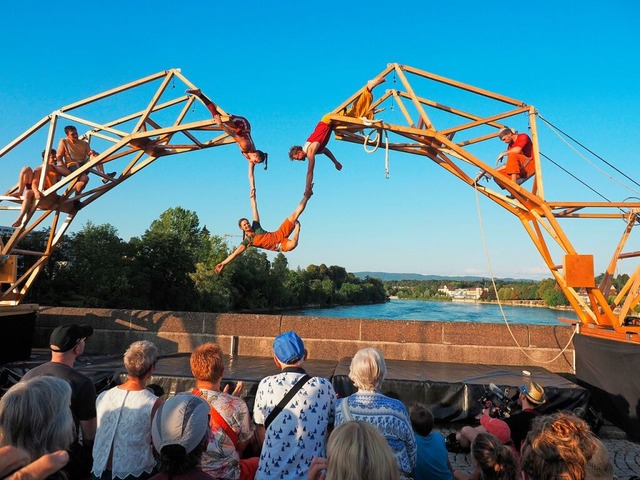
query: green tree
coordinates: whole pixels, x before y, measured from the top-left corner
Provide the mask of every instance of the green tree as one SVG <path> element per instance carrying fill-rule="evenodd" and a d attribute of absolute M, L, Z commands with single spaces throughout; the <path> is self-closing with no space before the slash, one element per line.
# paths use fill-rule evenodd
<path fill-rule="evenodd" d="M 227 244 L 222 237 L 214 235 L 208 238 L 208 249 L 206 257 L 203 261 L 196 264 L 195 272 L 191 273 L 190 277 L 198 294 L 199 300 L 198 302 L 199 310 L 214 312 L 222 312 L 230 310 L 236 302 L 236 291 L 231 284 L 229 275 L 219 275 L 215 273 L 215 266 L 223 260 L 227 256 L 229 252 Z"/>
<path fill-rule="evenodd" d="M 196 270 L 193 258 L 189 251 L 182 247 L 179 235 L 174 232 L 167 232 L 156 230 L 147 230 L 140 239 L 132 238 L 130 242 L 135 253 L 134 267 L 136 272 L 132 283 L 140 296 L 146 299 L 149 308 L 157 310 L 195 310 L 198 303 L 198 296 L 196 292 L 194 283 L 190 275 Z"/>
<path fill-rule="evenodd" d="M 117 233 L 116 228 L 108 224 L 96 225 L 88 221 L 85 226 L 70 239 L 71 260 L 68 272 L 72 286 L 69 294 L 75 293 L 81 299 L 84 306 L 117 308 L 129 306 L 129 294 L 131 287 L 129 280 L 129 274 L 130 262 L 127 256 L 128 251 L 127 244 L 121 240 Z"/>
<path fill-rule="evenodd" d="M 199 224 L 199 219 L 195 212 L 179 207 L 175 207 L 167 210 L 160 215 L 159 219 L 153 221 L 147 231 L 148 233 L 158 235 L 169 234 L 180 243 L 182 247 L 193 260 L 194 265 L 197 263 L 205 260 L 209 251 L 209 233 L 206 227 L 201 228 Z"/>

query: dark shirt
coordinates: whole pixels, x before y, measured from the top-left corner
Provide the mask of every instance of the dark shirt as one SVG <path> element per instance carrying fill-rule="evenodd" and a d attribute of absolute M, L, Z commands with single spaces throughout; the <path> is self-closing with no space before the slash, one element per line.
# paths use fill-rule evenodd
<path fill-rule="evenodd" d="M 48 362 L 32 369 L 23 376 L 24 380 L 47 375 L 52 376 L 66 380 L 71 386 L 72 391 L 71 404 L 71 409 L 76 421 L 90 420 L 96 417 L 96 392 L 95 387 L 91 379 L 74 369 L 64 364 L 55 362 Z"/>
<path fill-rule="evenodd" d="M 521 444 L 526 437 L 530 429 L 532 420 L 536 417 L 540 415 L 540 413 L 532 409 L 526 409 L 509 417 L 504 419 L 504 420 L 508 425 L 510 429 L 513 442 L 517 451 L 520 451 Z"/>

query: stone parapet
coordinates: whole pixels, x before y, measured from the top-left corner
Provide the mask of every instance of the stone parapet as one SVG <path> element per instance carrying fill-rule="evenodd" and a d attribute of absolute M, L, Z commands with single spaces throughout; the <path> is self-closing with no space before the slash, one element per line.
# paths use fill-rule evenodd
<path fill-rule="evenodd" d="M 87 352 L 97 354 L 121 354 L 132 341 L 146 339 L 154 342 L 163 354 L 190 352 L 198 345 L 206 341 L 218 342 L 225 353 L 234 353 L 239 355 L 272 356 L 271 345 L 274 337 L 287 330 L 294 330 L 304 339 L 311 358 L 336 360 L 352 355 L 361 348 L 372 346 L 382 350 L 386 358 L 403 360 L 526 366 L 540 366 L 557 373 L 573 373 L 573 346 L 571 342 L 572 328 L 568 326 L 513 325 L 423 321 L 334 318 L 255 314 L 221 314 L 194 312 L 171 312 L 51 307 L 41 307 L 38 316 L 33 346 L 40 348 L 48 347 L 49 335 L 55 326 L 67 323 L 86 323 L 93 326 L 95 333 L 87 345 Z"/>

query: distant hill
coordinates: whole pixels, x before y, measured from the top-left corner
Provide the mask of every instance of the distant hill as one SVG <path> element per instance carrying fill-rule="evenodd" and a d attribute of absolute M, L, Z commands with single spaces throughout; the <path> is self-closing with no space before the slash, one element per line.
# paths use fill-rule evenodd
<path fill-rule="evenodd" d="M 429 280 L 452 281 L 478 281 L 487 280 L 489 277 L 469 276 L 449 276 L 427 275 L 412 273 L 398 273 L 376 272 L 352 272 L 356 277 L 363 279 L 366 277 L 378 278 L 383 281 L 402 280 Z M 535 280 L 524 279 L 500 278 L 499 280 L 512 282 L 525 281 L 533 281 Z"/>

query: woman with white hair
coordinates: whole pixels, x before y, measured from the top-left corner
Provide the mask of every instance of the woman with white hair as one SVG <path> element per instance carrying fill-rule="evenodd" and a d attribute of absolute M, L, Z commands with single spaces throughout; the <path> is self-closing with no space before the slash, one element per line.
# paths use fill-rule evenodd
<path fill-rule="evenodd" d="M 71 401 L 71 387 L 65 380 L 51 376 L 42 376 L 20 382 L 10 388 L 0 401 L 0 446 L 7 446 L 18 447 L 28 453 L 30 463 L 46 454 L 68 449 L 74 439 L 74 423 L 72 414 L 69 406 Z"/>
<path fill-rule="evenodd" d="M 347 398 L 339 399 L 336 407 L 335 422 L 336 426 L 351 420 L 360 420 L 370 423 L 376 427 L 384 437 L 394 453 L 400 472 L 401 478 L 411 478 L 416 462 L 416 448 L 415 439 L 407 410 L 403 403 L 398 400 L 383 395 L 379 390 L 386 375 L 386 366 L 382 352 L 373 348 L 366 348 L 357 352 L 353 358 L 350 367 L 349 377 L 359 390 Z"/>
<path fill-rule="evenodd" d="M 158 358 L 157 346 L 148 341 L 138 341 L 131 344 L 124 355 L 124 365 L 129 377 L 124 383 L 100 394 L 96 400 L 97 420 L 97 429 L 93 452 L 93 465 L 92 474 L 95 479 L 105 480 L 120 479 L 148 479 L 154 472 L 156 464 L 151 445 L 151 418 L 162 401 L 145 388 L 152 375 Z"/>

